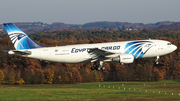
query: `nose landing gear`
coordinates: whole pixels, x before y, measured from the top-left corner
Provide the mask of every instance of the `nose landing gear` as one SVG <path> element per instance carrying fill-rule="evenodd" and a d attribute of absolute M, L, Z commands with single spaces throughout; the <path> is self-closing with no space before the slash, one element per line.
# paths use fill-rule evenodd
<path fill-rule="evenodd" d="M 159 56 L 157 56 L 156 58 L 156 62 L 155 60 L 156 64 L 159 64 L 158 60 L 159 58 Z"/>

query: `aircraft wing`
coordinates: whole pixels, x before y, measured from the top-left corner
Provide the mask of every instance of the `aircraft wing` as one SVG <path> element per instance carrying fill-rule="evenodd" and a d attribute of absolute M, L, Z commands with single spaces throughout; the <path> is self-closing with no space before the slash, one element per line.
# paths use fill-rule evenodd
<path fill-rule="evenodd" d="M 93 62 L 98 60 L 102 60 L 109 59 L 109 57 L 106 57 L 110 55 L 115 54 L 115 53 L 104 50 L 103 50 L 96 48 L 89 48 L 88 51 L 89 55 L 92 57 L 91 60 L 92 58 L 91 62 Z"/>

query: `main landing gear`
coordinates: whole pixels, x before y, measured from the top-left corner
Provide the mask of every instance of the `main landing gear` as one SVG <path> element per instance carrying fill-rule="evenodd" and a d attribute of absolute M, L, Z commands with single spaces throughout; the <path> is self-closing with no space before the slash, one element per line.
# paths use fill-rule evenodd
<path fill-rule="evenodd" d="M 100 71 L 101 70 L 105 70 L 105 67 L 101 66 L 103 65 L 103 61 L 99 61 L 99 65 L 98 66 L 98 62 L 94 62 L 94 64 L 92 68 L 91 66 L 91 70 L 96 70 Z"/>

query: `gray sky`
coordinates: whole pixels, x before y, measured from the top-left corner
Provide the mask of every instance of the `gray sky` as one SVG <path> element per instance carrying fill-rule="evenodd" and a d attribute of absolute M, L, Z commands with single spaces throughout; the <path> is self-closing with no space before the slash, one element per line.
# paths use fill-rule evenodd
<path fill-rule="evenodd" d="M 143 23 L 153 23 L 161 21 L 174 21 L 179 22 L 180 20 L 180 0 L 0 0 L 0 24 L 7 22 L 35 22 L 39 21 L 50 24 L 54 22 L 62 22 L 68 24 L 82 24 L 90 22 L 101 21 L 116 21 L 120 22 Z"/>

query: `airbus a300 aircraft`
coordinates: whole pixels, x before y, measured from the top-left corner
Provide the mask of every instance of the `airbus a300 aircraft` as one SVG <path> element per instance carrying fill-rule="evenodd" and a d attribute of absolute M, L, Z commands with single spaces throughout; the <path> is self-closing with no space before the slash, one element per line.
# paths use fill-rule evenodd
<path fill-rule="evenodd" d="M 69 63 L 94 62 L 94 66 L 90 68 L 93 70 L 95 69 L 98 70 L 104 70 L 103 63 L 104 61 L 108 62 L 127 63 L 133 63 L 134 59 L 139 58 L 157 57 L 156 62 L 158 65 L 158 60 L 159 56 L 167 54 L 172 52 L 177 49 L 177 47 L 169 42 L 168 41 L 160 40 L 150 40 L 152 39 L 146 40 L 125 41 L 119 42 L 100 43 L 92 44 L 87 44 L 71 45 L 55 47 L 44 47 L 36 43 L 32 40 L 22 31 L 14 24 L 12 23 L 4 23 L 4 26 L 16 50 L 4 50 L 7 52 L 12 55 L 16 55 L 24 57 L 32 58 L 41 60 L 54 62 Z"/>

